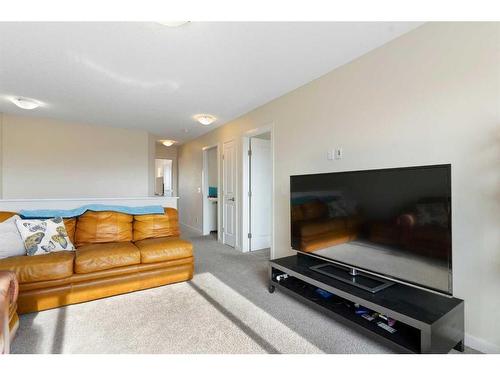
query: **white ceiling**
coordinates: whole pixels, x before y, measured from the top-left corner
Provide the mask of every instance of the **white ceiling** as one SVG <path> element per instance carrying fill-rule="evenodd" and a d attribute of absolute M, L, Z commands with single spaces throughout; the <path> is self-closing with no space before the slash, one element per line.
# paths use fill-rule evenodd
<path fill-rule="evenodd" d="M 290 91 L 417 27 L 420 23 L 399 22 L 393 23 L 336 22 L 326 23 L 257 22 L 213 23 L 192 22 L 177 28 L 171 28 L 155 23 L 0 23 L 0 112 L 38 116 L 92 124 L 143 129 L 162 137 L 183 141 L 194 138 L 269 101 Z M 42 107 L 29 111 L 19 109 L 7 99 L 10 95 L 34 98 L 44 103 Z M 211 126 L 198 125 L 191 117 L 198 113 L 211 113 L 219 120 Z"/>

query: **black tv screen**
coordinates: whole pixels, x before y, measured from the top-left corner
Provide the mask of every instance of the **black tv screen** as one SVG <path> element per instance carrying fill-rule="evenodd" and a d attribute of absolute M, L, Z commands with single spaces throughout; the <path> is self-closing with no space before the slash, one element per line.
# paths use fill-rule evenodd
<path fill-rule="evenodd" d="M 451 261 L 452 251 L 451 211 L 451 165 L 428 166 L 371 170 L 290 176 L 291 237 L 293 249 L 348 266 L 452 295 Z"/>

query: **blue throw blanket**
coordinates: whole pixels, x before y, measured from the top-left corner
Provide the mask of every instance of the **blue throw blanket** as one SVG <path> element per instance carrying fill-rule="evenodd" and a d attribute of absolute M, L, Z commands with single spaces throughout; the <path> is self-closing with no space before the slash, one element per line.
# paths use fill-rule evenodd
<path fill-rule="evenodd" d="M 26 210 L 21 210 L 19 214 L 22 218 L 28 219 L 32 219 L 36 218 L 40 219 L 57 217 L 68 218 L 79 216 L 88 210 L 93 211 L 112 211 L 134 215 L 159 214 L 164 214 L 164 210 L 162 206 L 156 205 L 137 207 L 113 205 L 93 204 L 88 204 L 75 209 L 64 210 L 52 209 Z"/>

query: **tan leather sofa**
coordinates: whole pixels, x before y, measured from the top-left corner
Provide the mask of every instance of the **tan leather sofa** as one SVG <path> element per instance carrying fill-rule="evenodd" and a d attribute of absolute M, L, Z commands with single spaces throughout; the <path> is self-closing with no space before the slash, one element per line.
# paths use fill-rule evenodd
<path fill-rule="evenodd" d="M 357 238 L 362 220 L 360 216 L 332 218 L 328 217 L 328 209 L 325 203 L 318 200 L 314 200 L 309 202 L 291 207 L 292 237 L 292 244 L 295 249 L 307 252 L 313 252 L 331 246 L 351 241 Z"/>
<path fill-rule="evenodd" d="M 192 278 L 194 269 L 194 261 L 191 243 L 180 239 L 177 210 L 166 207 L 164 215 L 141 215 L 135 216 L 114 212 L 96 212 L 88 211 L 79 217 L 64 220 L 69 237 L 75 245 L 77 251 L 61 251 L 44 255 L 28 256 L 19 256 L 0 259 L 0 270 L 10 270 L 16 273 L 19 283 L 19 294 L 17 310 L 20 314 L 49 309 L 57 307 L 188 280 Z M 0 212 L 0 222 L 16 214 L 10 212 Z"/>

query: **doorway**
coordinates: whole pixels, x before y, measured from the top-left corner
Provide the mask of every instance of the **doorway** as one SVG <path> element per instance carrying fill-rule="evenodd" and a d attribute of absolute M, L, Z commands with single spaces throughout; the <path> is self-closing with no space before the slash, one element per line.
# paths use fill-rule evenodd
<path fill-rule="evenodd" d="M 173 196 L 173 188 L 172 184 L 173 180 L 172 176 L 173 174 L 172 165 L 173 167 L 173 161 L 169 159 L 155 159 L 155 195 L 162 196 Z"/>
<path fill-rule="evenodd" d="M 243 142 L 245 150 L 244 155 L 244 161 L 243 180 L 245 201 L 243 205 L 243 212 L 244 226 L 245 230 L 243 251 L 254 251 L 271 248 L 272 246 L 272 219 L 273 169 L 272 136 L 271 130 L 264 129 L 259 132 L 255 132 L 244 138 Z"/>
<path fill-rule="evenodd" d="M 219 170 L 219 149 L 218 145 L 203 148 L 203 216 L 203 235 L 211 235 L 218 240 L 220 240 L 220 226 L 221 224 L 219 218 L 220 213 L 219 204 L 219 187 L 220 183 Z"/>

